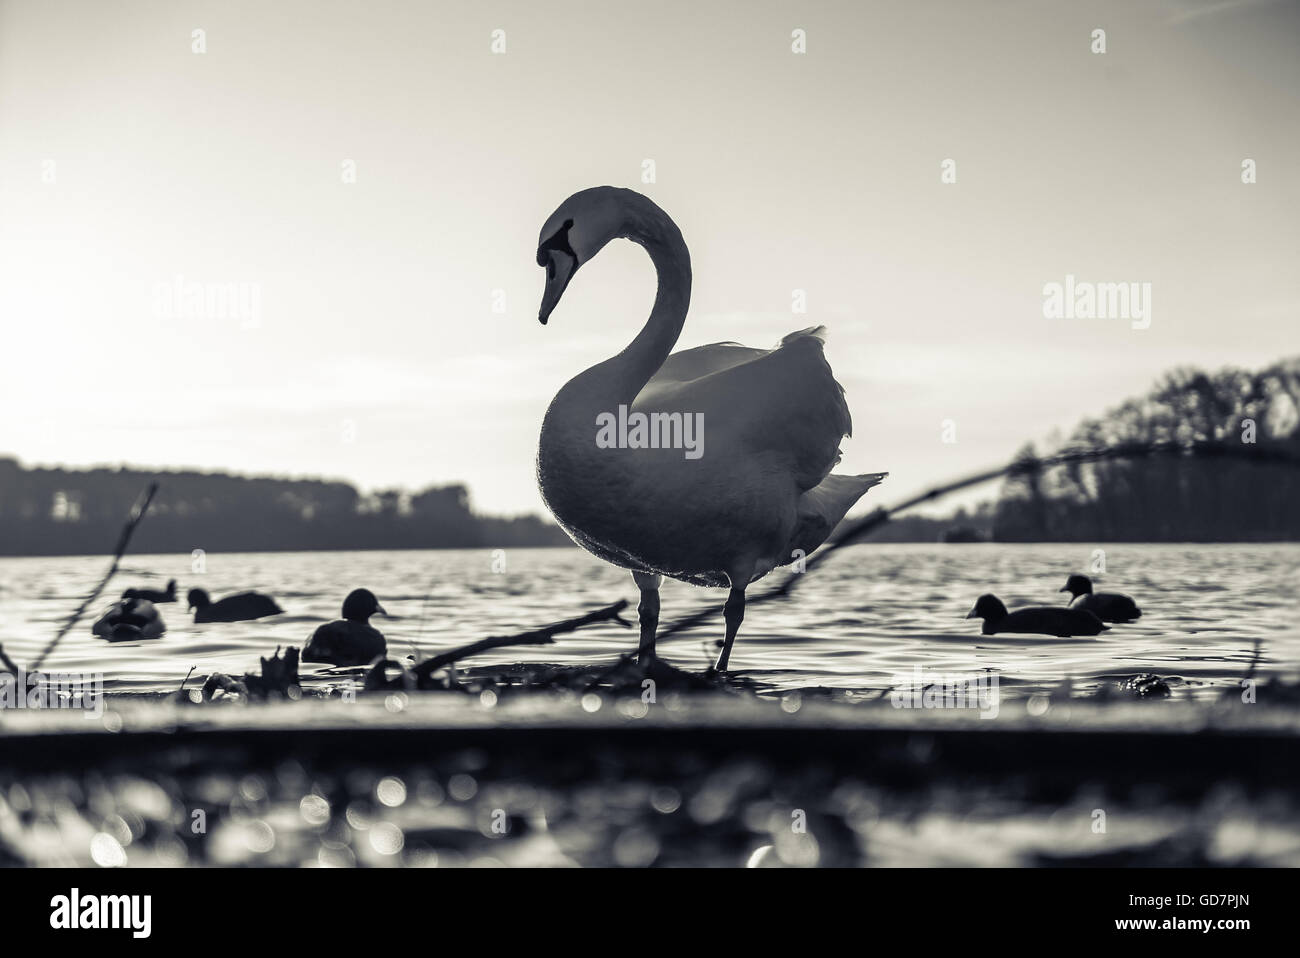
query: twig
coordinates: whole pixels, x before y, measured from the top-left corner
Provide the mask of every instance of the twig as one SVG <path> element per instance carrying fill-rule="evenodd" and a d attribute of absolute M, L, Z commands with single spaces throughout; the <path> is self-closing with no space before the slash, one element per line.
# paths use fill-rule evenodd
<path fill-rule="evenodd" d="M 0 644 L 0 664 L 8 671 L 17 676 L 19 672 L 19 668 L 8 656 L 5 652 L 2 644 Z"/>
<path fill-rule="evenodd" d="M 410 643 L 418 658 L 419 652 L 417 642 L 422 637 L 425 625 L 430 594 L 434 583 L 432 581 L 422 600 L 416 636 L 412 639 Z"/>
<path fill-rule="evenodd" d="M 1250 661 L 1249 667 L 1242 681 L 1252 680 L 1260 660 L 1262 648 L 1262 640 L 1256 637 L 1254 647 Z"/>
<path fill-rule="evenodd" d="M 192 665 L 189 671 L 186 676 L 183 680 L 179 689 L 178 688 L 178 692 L 183 692 L 190 676 L 191 676 L 196 669 L 196 665 Z"/>
<path fill-rule="evenodd" d="M 111 565 L 105 575 L 93 591 L 72 614 L 62 628 L 39 655 L 30 670 L 34 672 L 39 671 L 41 665 L 58 644 L 76 624 L 89 606 L 96 600 L 117 570 L 121 559 L 125 553 L 135 529 L 144 516 L 158 488 L 158 482 L 152 482 L 133 507 L 119 538 Z"/>
<path fill-rule="evenodd" d="M 602 621 L 615 621 L 627 628 L 632 624 L 618 615 L 628 606 L 628 601 L 624 599 L 582 616 L 565 620 L 534 630 L 507 636 L 490 637 L 437 655 L 415 666 L 411 671 L 420 680 L 427 680 L 437 669 L 445 667 L 461 659 L 492 649 L 515 645 L 535 645 L 552 643 L 555 635 L 574 631 L 584 626 Z"/>

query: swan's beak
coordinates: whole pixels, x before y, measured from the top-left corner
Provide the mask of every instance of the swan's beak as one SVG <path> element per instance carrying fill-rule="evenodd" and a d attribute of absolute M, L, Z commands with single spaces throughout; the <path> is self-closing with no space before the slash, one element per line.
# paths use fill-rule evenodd
<path fill-rule="evenodd" d="M 539 260 L 547 269 L 547 278 L 539 314 L 539 323 L 546 324 L 550 315 L 562 296 L 577 267 L 577 259 L 566 252 L 556 249 L 539 251 Z"/>
<path fill-rule="evenodd" d="M 376 603 L 376 612 L 381 615 L 388 616 L 387 612 L 382 605 Z"/>
<path fill-rule="evenodd" d="M 977 613 L 975 609 L 972 609 L 965 617 L 965 619 L 971 619 L 977 617 Z"/>
<path fill-rule="evenodd" d="M 1059 592 L 1066 592 L 1070 591 L 1068 586 L 1064 586 L 1057 591 Z"/>

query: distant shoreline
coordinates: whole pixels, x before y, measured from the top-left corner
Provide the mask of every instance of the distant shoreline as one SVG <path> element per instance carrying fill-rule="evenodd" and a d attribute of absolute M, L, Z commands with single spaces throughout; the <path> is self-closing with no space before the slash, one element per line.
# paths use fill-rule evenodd
<path fill-rule="evenodd" d="M 974 546 L 1028 546 L 1045 545 L 1067 547 L 1120 545 L 1141 546 L 1273 545 L 1279 546 L 1300 544 L 1300 540 L 1292 539 L 1184 540 L 1070 540 L 950 542 L 923 540 L 899 540 L 877 541 L 871 539 L 853 544 L 848 547 L 913 546 L 936 546 L 960 548 Z M 447 551 L 492 552 L 496 550 L 581 549 L 575 543 L 570 542 L 517 545 L 380 546 L 376 547 L 306 549 L 302 548 L 240 549 L 207 550 L 209 555 L 319 554 L 323 555 L 380 552 L 436 552 Z M 104 553 L 69 552 L 9 553 L 0 548 L 0 560 L 36 558 L 74 558 L 97 559 L 105 558 Z M 190 550 L 165 550 L 128 553 L 122 561 L 129 564 L 133 559 L 160 556 L 190 556 Z"/>

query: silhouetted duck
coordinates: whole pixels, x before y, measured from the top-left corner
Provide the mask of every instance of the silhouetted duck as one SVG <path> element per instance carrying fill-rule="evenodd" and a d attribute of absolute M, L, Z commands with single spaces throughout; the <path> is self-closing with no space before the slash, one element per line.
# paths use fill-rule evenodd
<path fill-rule="evenodd" d="M 194 610 L 194 623 L 246 621 L 283 613 L 283 611 L 270 596 L 254 592 L 244 592 L 229 596 L 214 602 L 205 590 L 197 588 L 188 591 L 188 606 Z"/>
<path fill-rule="evenodd" d="M 165 632 L 166 627 L 159 612 L 149 600 L 128 597 L 116 603 L 95 622 L 92 628 L 93 635 L 113 641 L 125 641 L 135 639 L 151 639 L 160 637 Z"/>
<path fill-rule="evenodd" d="M 966 618 L 983 618 L 982 634 L 991 635 L 999 632 L 1041 634 L 1063 637 L 1080 635 L 1095 636 L 1108 629 L 1097 616 L 1085 610 L 1057 607 L 1029 607 L 1009 613 L 1003 603 L 993 594 L 984 594 L 979 597 L 974 607 Z"/>
<path fill-rule="evenodd" d="M 373 593 L 366 589 L 356 589 L 347 596 L 342 607 L 342 618 L 320 626 L 304 648 L 301 659 L 304 663 L 326 663 L 341 666 L 365 665 L 378 657 L 386 656 L 387 647 L 384 635 L 369 624 L 368 619 L 375 614 L 387 615 Z"/>
<path fill-rule="evenodd" d="M 1122 594 L 1102 592 L 1094 594 L 1091 580 L 1088 576 L 1080 574 L 1071 574 L 1068 578 L 1065 586 L 1058 591 L 1071 593 L 1070 608 L 1089 611 L 1105 622 L 1123 623 L 1133 621 L 1140 617 L 1142 613 L 1132 598 Z"/>
<path fill-rule="evenodd" d="M 170 579 L 165 590 L 127 588 L 122 595 L 122 599 L 141 599 L 156 603 L 168 603 L 177 601 L 176 587 L 178 582 L 174 579 Z"/>

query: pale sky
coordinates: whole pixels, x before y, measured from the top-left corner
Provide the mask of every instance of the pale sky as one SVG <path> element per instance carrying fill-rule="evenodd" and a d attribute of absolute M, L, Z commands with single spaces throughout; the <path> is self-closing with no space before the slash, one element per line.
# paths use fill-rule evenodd
<path fill-rule="evenodd" d="M 551 396 L 571 376 L 622 348 L 647 317 L 655 276 L 642 250 L 615 243 L 578 274 L 547 328 L 535 321 L 544 276 L 533 260 L 540 224 L 570 192 L 604 183 L 641 189 L 676 219 L 693 254 L 693 302 L 679 348 L 728 339 L 762 347 L 815 322 L 829 326 L 828 359 L 847 392 L 856 428 L 839 471 L 892 473 L 864 505 L 894 502 L 940 481 L 1007 460 L 1018 447 L 1146 390 L 1160 372 L 1178 364 L 1259 366 L 1296 352 L 1300 293 L 1300 6 L 1288 0 L 946 3 L 591 3 L 53 2 L 0 0 L 0 294 L 5 370 L 0 379 L 0 451 L 32 464 L 116 463 L 341 478 L 367 488 L 465 481 L 482 512 L 542 511 L 532 469 L 540 421 Z M 1083 281 L 1152 283 L 1151 328 L 1136 331 L 1126 320 L 1045 320 L 1042 287 L 1069 274 Z M 238 317 L 169 315 L 154 293 L 180 275 L 185 283 L 244 284 L 260 294 L 260 321 L 250 329 Z M 791 313 L 792 289 L 807 290 L 807 314 Z M 1256 160 L 1258 183 L 1242 185 L 1243 159 Z M 807 53 L 791 53 L 793 29 L 806 30 Z M 1090 52 L 1094 28 L 1106 30 L 1106 54 Z M 940 442 L 943 419 L 956 422 L 957 443 Z M 943 160 L 955 160 L 957 183 L 941 183 Z M 655 160 L 656 183 L 641 183 L 644 159 Z M 493 30 L 505 30 L 506 53 L 491 52 Z M 206 53 L 191 52 L 194 29 L 205 30 Z M 493 290 L 504 290 L 505 313 L 493 312 Z"/>

